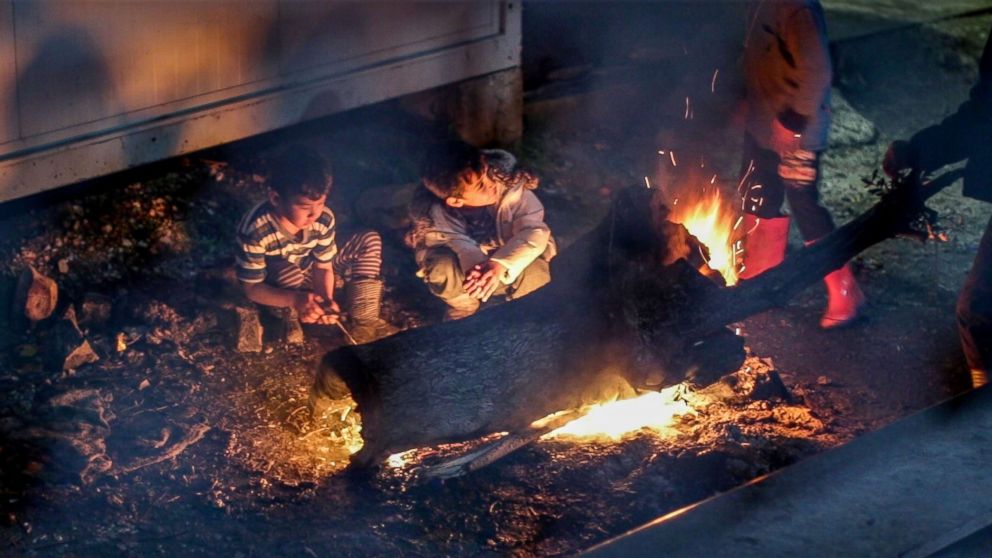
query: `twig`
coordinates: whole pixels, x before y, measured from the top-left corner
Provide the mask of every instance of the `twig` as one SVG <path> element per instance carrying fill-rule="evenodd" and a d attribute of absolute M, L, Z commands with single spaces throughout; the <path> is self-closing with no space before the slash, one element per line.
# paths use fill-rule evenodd
<path fill-rule="evenodd" d="M 112 472 L 113 475 L 127 474 L 139 469 L 176 457 L 181 453 L 189 446 L 201 440 L 207 431 L 211 428 L 209 425 L 201 423 L 193 426 L 185 437 L 162 454 L 155 456 L 139 459 L 129 466 L 122 467 Z"/>
<path fill-rule="evenodd" d="M 288 422 L 291 419 L 295 417 L 295 415 L 301 411 L 305 410 L 309 407 L 305 406 L 301 406 L 290 413 L 285 420 Z"/>
<path fill-rule="evenodd" d="M 459 457 L 437 465 L 423 469 L 419 473 L 419 477 L 427 479 L 447 479 L 462 476 L 484 467 L 533 442 L 545 434 L 558 428 L 579 417 L 582 413 L 577 410 L 572 410 L 550 420 L 546 423 L 538 427 L 532 427 L 522 431 L 512 433 L 487 445 L 480 449 Z"/>
<path fill-rule="evenodd" d="M 343 334 L 348 342 L 352 345 L 358 345 L 357 341 L 356 341 L 342 324 L 338 321 L 339 322 L 334 322 L 335 324 Z"/>
<path fill-rule="evenodd" d="M 329 430 L 331 429 L 327 427 L 323 427 L 318 429 L 317 429 L 310 432 L 297 439 L 301 441 L 304 440 L 317 433 L 322 432 Z"/>

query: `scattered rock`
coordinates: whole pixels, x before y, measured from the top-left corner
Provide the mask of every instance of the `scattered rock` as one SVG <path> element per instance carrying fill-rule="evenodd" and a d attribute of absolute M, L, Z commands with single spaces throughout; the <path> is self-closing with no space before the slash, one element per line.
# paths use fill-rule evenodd
<path fill-rule="evenodd" d="M 14 301 L 15 314 L 19 314 L 23 309 L 23 315 L 33 322 L 41 321 L 51 316 L 55 309 L 58 299 L 58 288 L 55 281 L 38 272 L 34 267 L 29 265 L 20 275 Z"/>
<path fill-rule="evenodd" d="M 74 370 L 82 365 L 98 361 L 99 357 L 83 334 L 78 325 L 74 308 L 70 305 L 60 320 L 55 324 L 47 341 L 45 356 L 52 370 L 69 371 Z"/>
<path fill-rule="evenodd" d="M 262 349 L 262 328 L 257 310 L 253 308 L 239 307 L 235 307 L 237 319 L 237 329 L 236 350 L 239 352 L 260 352 Z"/>
<path fill-rule="evenodd" d="M 30 440 L 43 440 L 50 455 L 35 472 L 56 481 L 77 476 L 84 483 L 88 483 L 111 469 L 113 463 L 107 455 L 106 438 L 110 433 L 110 423 L 115 417 L 110 407 L 113 397 L 95 389 L 75 389 L 54 396 L 38 409 L 39 417 L 32 425 L 18 431 L 17 437 Z"/>

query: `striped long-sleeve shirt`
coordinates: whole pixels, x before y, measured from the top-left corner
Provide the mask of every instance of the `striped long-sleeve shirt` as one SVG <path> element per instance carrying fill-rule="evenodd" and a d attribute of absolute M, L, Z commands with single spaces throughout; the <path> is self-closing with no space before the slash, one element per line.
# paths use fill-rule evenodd
<path fill-rule="evenodd" d="M 288 261 L 304 270 L 309 269 L 315 262 L 330 263 L 337 252 L 335 237 L 335 218 L 330 209 L 325 207 L 320 217 L 306 229 L 302 230 L 299 235 L 292 235 L 281 226 L 270 202 L 262 202 L 256 206 L 243 217 L 237 231 L 238 252 L 236 270 L 238 279 L 245 283 L 258 283 L 266 280 L 267 270 L 267 261 L 277 258 Z"/>

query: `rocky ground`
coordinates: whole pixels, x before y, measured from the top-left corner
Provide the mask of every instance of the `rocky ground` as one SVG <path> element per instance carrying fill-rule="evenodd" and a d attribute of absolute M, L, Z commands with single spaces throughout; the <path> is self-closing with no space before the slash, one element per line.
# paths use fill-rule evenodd
<path fill-rule="evenodd" d="M 341 474 L 349 442 L 306 417 L 305 396 L 316 358 L 343 341 L 335 332 L 310 331 L 304 344 L 286 344 L 270 326 L 260 353 L 235 351 L 237 300 L 225 281 L 234 224 L 264 193 L 265 160 L 288 144 L 306 141 L 334 161 L 336 180 L 331 205 L 346 227 L 375 226 L 386 238 L 387 315 L 399 326 L 426 326 L 439 319 L 442 307 L 426 294 L 401 243 L 404 208 L 428 139 L 444 133 L 387 103 L 249 141 L 0 207 L 0 296 L 11 301 L 19 274 L 29 265 L 55 280 L 60 293 L 55 317 L 32 325 L 11 314 L 0 325 L 0 380 L 5 396 L 0 406 L 0 543 L 7 555 L 152 554 L 253 555 L 511 554 L 538 555 L 573 553 L 652 518 L 878 428 L 962 390 L 962 362 L 953 323 L 953 303 L 989 213 L 989 206 L 961 199 L 959 184 L 932 200 L 951 241 L 925 245 L 890 240 L 857 257 L 854 266 L 871 303 L 865 320 L 846 330 L 822 332 L 815 326 L 824 301 L 820 287 L 811 288 L 787 305 L 739 323 L 752 354 L 743 370 L 709 394 L 683 394 L 692 409 L 668 429 L 613 441 L 542 440 L 473 475 L 442 483 L 421 481 L 415 468 L 464 448 L 437 448 L 367 479 Z M 645 180 L 666 181 L 658 149 L 699 152 L 729 182 L 736 172 L 739 131 L 731 125 L 735 13 L 715 3 L 665 3 L 665 11 L 647 4 L 529 6 L 525 21 L 526 134 L 516 153 L 540 175 L 548 219 L 564 249 L 600 220 L 614 191 Z M 860 180 L 874 173 L 887 143 L 943 116 L 965 97 L 992 17 L 979 2 L 951 2 L 910 11 L 911 2 L 828 2 L 836 68 L 832 146 L 824 162 L 823 199 L 842 223 L 875 202 Z M 64 371 L 65 337 L 88 340 L 94 361 Z M 789 390 L 753 390 L 775 372 Z M 79 330 L 61 319 L 71 306 Z"/>

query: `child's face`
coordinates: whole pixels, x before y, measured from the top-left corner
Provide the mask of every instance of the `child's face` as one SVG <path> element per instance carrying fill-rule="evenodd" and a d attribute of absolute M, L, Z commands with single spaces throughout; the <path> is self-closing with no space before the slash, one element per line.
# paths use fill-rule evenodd
<path fill-rule="evenodd" d="M 466 186 L 460 196 L 456 197 L 449 197 L 445 200 L 448 205 L 454 207 L 478 207 L 487 206 L 495 204 L 499 201 L 499 194 L 497 184 L 489 177 L 488 173 L 483 170 L 477 180 Z"/>
<path fill-rule="evenodd" d="M 323 195 L 316 199 L 312 199 L 307 196 L 299 195 L 284 199 L 279 194 L 272 192 L 270 200 L 282 219 L 298 229 L 306 229 L 315 222 L 323 212 L 327 196 Z"/>

